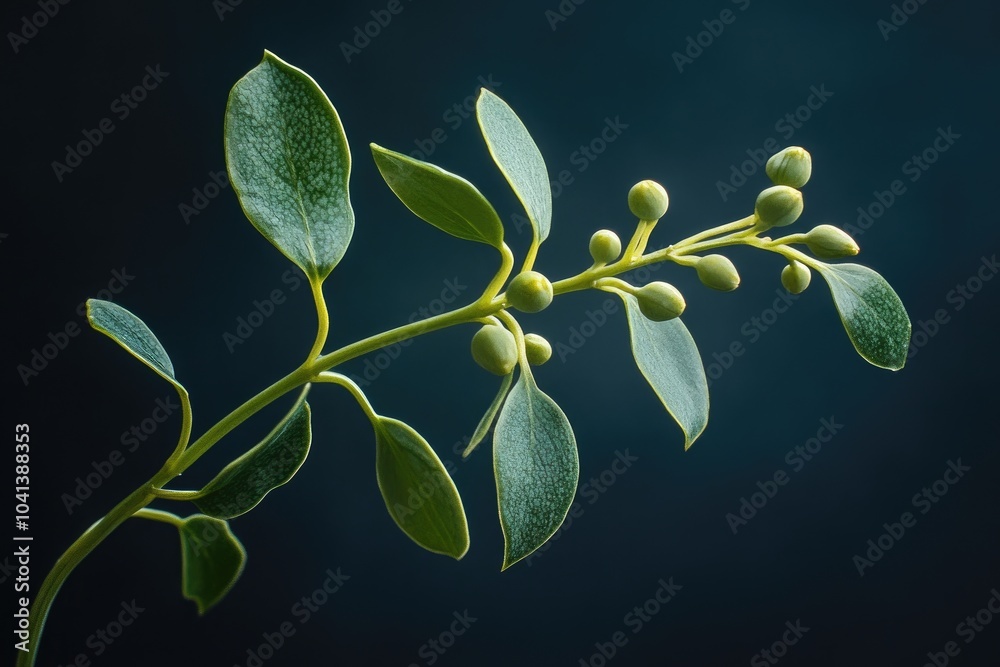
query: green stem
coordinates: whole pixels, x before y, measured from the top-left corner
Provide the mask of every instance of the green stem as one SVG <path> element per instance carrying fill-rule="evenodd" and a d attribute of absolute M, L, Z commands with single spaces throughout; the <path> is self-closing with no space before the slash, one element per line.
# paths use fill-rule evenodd
<path fill-rule="evenodd" d="M 329 331 L 329 315 L 322 287 L 322 282 L 310 280 L 310 285 L 316 308 L 318 320 L 317 335 L 314 344 L 307 357 L 310 360 L 319 356 L 326 342 Z"/>
<path fill-rule="evenodd" d="M 340 385 L 348 390 L 358 403 L 361 408 L 372 424 L 376 424 L 379 418 L 373 407 L 359 386 L 351 379 L 341 374 L 326 371 L 318 374 L 314 379 L 315 382 L 322 382 Z"/>
<path fill-rule="evenodd" d="M 183 526 L 184 520 L 180 517 L 169 512 L 148 508 L 141 508 L 132 515 L 137 518 L 143 518 L 170 524 L 179 528 Z"/>

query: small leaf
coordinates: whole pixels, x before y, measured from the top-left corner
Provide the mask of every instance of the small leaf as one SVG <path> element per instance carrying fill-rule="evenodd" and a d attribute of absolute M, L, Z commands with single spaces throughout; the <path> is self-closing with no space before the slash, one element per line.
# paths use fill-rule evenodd
<path fill-rule="evenodd" d="M 689 331 L 679 318 L 658 322 L 650 320 L 643 315 L 636 297 L 629 294 L 621 294 L 625 303 L 630 332 L 633 355 L 639 369 L 661 401 L 668 412 L 682 429 L 685 439 L 685 450 L 689 448 L 706 428 L 709 414 L 709 397 L 707 380 L 699 351 Z"/>
<path fill-rule="evenodd" d="M 901 300 L 881 275 L 865 266 L 851 263 L 833 264 L 818 263 L 816 267 L 827 283 L 844 327 L 854 347 L 862 357 L 874 365 L 891 370 L 900 370 L 905 364 L 910 342 L 911 324 Z"/>
<path fill-rule="evenodd" d="M 387 184 L 407 208 L 419 217 L 439 229 L 459 238 L 483 243 L 499 248 L 503 245 L 503 228 L 501 220 L 493 207 L 473 184 L 461 177 L 434 165 L 379 146 L 373 143 L 371 148 L 375 162 Z"/>
<path fill-rule="evenodd" d="M 228 465 L 201 490 L 201 496 L 194 501 L 200 510 L 210 516 L 220 519 L 229 519 L 245 513 L 254 507 L 272 490 L 288 482 L 296 473 L 307 457 L 311 442 L 310 408 L 305 399 L 308 389 L 308 384 L 291 410 L 261 442 Z"/>
<path fill-rule="evenodd" d="M 389 513 L 400 528 L 419 545 L 427 550 L 461 559 L 469 548 L 468 526 L 462 502 L 454 483 L 435 452 L 419 434 L 406 424 L 394 419 L 379 417 L 374 422 L 376 438 L 376 469 L 378 483 Z"/>
<path fill-rule="evenodd" d="M 567 417 L 553 400 L 539 389 L 530 375 L 523 374 L 509 394 L 497 422 L 494 437 L 494 463 L 500 518 L 505 540 L 503 570 L 528 556 L 546 542 L 562 524 L 575 497 L 579 476 L 579 461 L 575 438 Z"/>
<path fill-rule="evenodd" d="M 469 456 L 486 436 L 490 429 L 498 412 L 502 406 L 512 383 L 513 377 L 513 373 L 508 373 L 503 379 L 499 390 L 488 409 L 480 421 L 475 431 L 462 455 L 464 458 Z"/>
<path fill-rule="evenodd" d="M 184 520 L 179 528 L 182 554 L 182 590 L 184 597 L 195 602 L 201 615 L 220 601 L 238 580 L 245 566 L 246 554 L 244 547 L 231 531 L 227 522 L 202 515 L 192 515 Z"/>
<path fill-rule="evenodd" d="M 550 232 L 552 209 L 552 199 L 551 188 L 544 160 L 536 144 L 515 112 L 499 97 L 484 87 L 477 101 L 477 118 L 491 156 L 524 206 L 539 242 L 545 241 Z"/>
<path fill-rule="evenodd" d="M 181 392 L 185 391 L 175 378 L 173 365 L 161 344 L 145 323 L 129 311 L 111 302 L 97 299 L 87 299 L 87 317 L 92 328 L 106 335 L 173 385 Z"/>
<path fill-rule="evenodd" d="M 315 282 L 324 280 L 344 256 L 353 234 L 354 218 L 348 191 L 351 163 L 349 147 L 338 114 L 323 91 L 309 75 L 265 51 L 262 62 L 237 82 L 230 93 L 225 116 L 225 152 L 229 178 L 247 217 L 258 230 Z"/>

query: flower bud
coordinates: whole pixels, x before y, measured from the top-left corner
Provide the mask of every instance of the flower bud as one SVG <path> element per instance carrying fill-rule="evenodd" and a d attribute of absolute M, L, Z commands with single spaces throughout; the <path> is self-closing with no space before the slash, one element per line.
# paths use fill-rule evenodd
<path fill-rule="evenodd" d="M 809 285 L 811 281 L 811 272 L 809 268 L 797 260 L 791 260 L 789 264 L 784 267 L 781 273 L 781 283 L 790 294 L 799 294 L 805 290 Z"/>
<path fill-rule="evenodd" d="M 484 326 L 472 337 L 471 350 L 474 360 L 484 369 L 494 374 L 503 376 L 512 372 L 517 362 L 518 354 L 516 342 L 512 333 L 502 326 L 490 324 Z"/>
<path fill-rule="evenodd" d="M 506 291 L 506 297 L 511 306 L 523 312 L 530 313 L 536 313 L 546 308 L 553 301 L 553 288 L 551 283 L 543 274 L 533 271 L 527 271 L 516 276 L 511 282 Z"/>
<path fill-rule="evenodd" d="M 664 215 L 668 207 L 669 199 L 666 190 L 657 182 L 650 180 L 645 180 L 633 185 L 628 194 L 628 204 L 632 213 L 641 220 L 656 221 Z"/>
<path fill-rule="evenodd" d="M 801 192 L 791 187 L 784 185 L 776 185 L 763 190 L 757 197 L 755 208 L 755 214 L 764 228 L 786 226 L 796 221 L 803 211 L 803 201 Z"/>
<path fill-rule="evenodd" d="M 695 266 L 696 271 L 701 282 L 711 288 L 722 291 L 732 291 L 740 285 L 740 277 L 734 265 L 728 258 L 718 254 L 701 257 Z"/>
<path fill-rule="evenodd" d="M 860 249 L 852 237 L 842 230 L 831 225 L 824 224 L 816 227 L 806 234 L 805 240 L 807 245 L 814 255 L 820 258 L 831 259 L 857 255 Z"/>
<path fill-rule="evenodd" d="M 796 146 L 786 148 L 772 156 L 766 163 L 765 170 L 769 178 L 777 185 L 784 185 L 799 189 L 807 183 L 811 175 L 812 163 L 810 154 L 803 148 Z"/>
<path fill-rule="evenodd" d="M 673 286 L 667 283 L 658 281 L 647 284 L 635 292 L 641 312 L 647 319 L 658 322 L 669 320 L 680 316 L 685 309 L 686 303 L 681 293 Z"/>
<path fill-rule="evenodd" d="M 529 333 L 524 336 L 526 356 L 529 364 L 536 366 L 544 364 L 551 358 L 552 352 L 552 348 L 549 342 L 543 337 L 537 334 Z"/>
<path fill-rule="evenodd" d="M 595 232 L 590 241 L 589 247 L 590 253 L 595 262 L 601 264 L 607 264 L 615 261 L 620 256 L 622 248 L 620 239 L 615 232 L 608 230 L 600 230 Z"/>

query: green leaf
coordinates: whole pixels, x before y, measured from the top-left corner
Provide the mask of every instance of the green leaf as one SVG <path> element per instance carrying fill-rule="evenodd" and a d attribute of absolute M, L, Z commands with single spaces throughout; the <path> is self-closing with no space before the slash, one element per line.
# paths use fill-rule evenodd
<path fill-rule="evenodd" d="M 246 552 L 243 546 L 231 531 L 227 522 L 202 515 L 192 515 L 184 520 L 179 528 L 182 554 L 182 591 L 185 598 L 194 601 L 202 615 L 221 600 L 238 580 L 245 566 Z"/>
<path fill-rule="evenodd" d="M 173 385 L 181 392 L 186 392 L 175 378 L 173 365 L 161 344 L 145 323 L 129 311 L 111 302 L 97 299 L 87 299 L 87 313 L 88 321 L 92 328 L 106 335 Z"/>
<path fill-rule="evenodd" d="M 494 437 L 494 463 L 500 518 L 505 539 L 504 570 L 532 553 L 547 541 L 562 524 L 575 497 L 579 476 L 579 461 L 575 438 L 567 417 L 553 400 L 539 389 L 530 375 L 523 374 L 509 394 L 497 422 Z"/>
<path fill-rule="evenodd" d="M 874 365 L 891 370 L 900 370 L 905 364 L 910 342 L 911 324 L 901 300 L 881 275 L 865 266 L 851 263 L 827 264 L 819 262 L 816 267 L 827 283 L 844 327 L 855 348 L 862 357 Z"/>
<path fill-rule="evenodd" d="M 503 243 L 503 228 L 501 220 L 493 207 L 474 185 L 465 179 L 434 165 L 379 146 L 373 143 L 371 148 L 375 162 L 387 184 L 407 208 L 419 217 L 434 226 L 456 237 L 487 244 L 500 249 Z"/>
<path fill-rule="evenodd" d="M 423 438 L 407 424 L 394 419 L 379 417 L 373 422 L 376 436 L 376 468 L 378 484 L 390 515 L 401 529 L 420 546 L 430 551 L 462 559 L 469 547 L 468 527 L 462 502 L 454 483 L 435 452 Z"/>
<path fill-rule="evenodd" d="M 622 293 L 622 297 L 625 303 L 633 353 L 637 366 L 661 401 L 668 412 L 682 429 L 685 439 L 685 450 L 689 448 L 706 428 L 709 414 L 709 397 L 707 380 L 699 351 L 689 331 L 679 318 L 658 322 L 651 321 L 642 314 L 638 301 L 635 296 Z"/>
<path fill-rule="evenodd" d="M 550 233 L 552 210 L 552 194 L 547 170 L 542 155 L 528 131 L 516 114 L 503 100 L 484 87 L 477 101 L 477 118 L 484 138 L 492 158 L 525 208 L 539 243 L 544 241 Z"/>
<path fill-rule="evenodd" d="M 502 406 L 513 381 L 513 373 L 508 373 L 503 379 L 499 390 L 486 412 L 480 421 L 475 431 L 462 455 L 464 459 L 473 452 L 488 433 L 498 412 Z"/>
<path fill-rule="evenodd" d="M 229 96 L 225 119 L 225 151 L 229 178 L 246 215 L 255 227 L 315 283 L 324 280 L 343 257 L 353 235 L 354 217 L 348 190 L 351 162 L 349 147 L 338 114 L 322 90 L 309 75 L 265 51 L 264 60 L 235 84 Z"/>
<path fill-rule="evenodd" d="M 311 442 L 310 408 L 305 399 L 308 389 L 308 384 L 290 411 L 261 442 L 228 465 L 201 490 L 201 496 L 194 501 L 200 510 L 210 516 L 220 519 L 229 519 L 245 513 L 254 507 L 272 490 L 288 482 L 296 473 L 307 457 Z"/>

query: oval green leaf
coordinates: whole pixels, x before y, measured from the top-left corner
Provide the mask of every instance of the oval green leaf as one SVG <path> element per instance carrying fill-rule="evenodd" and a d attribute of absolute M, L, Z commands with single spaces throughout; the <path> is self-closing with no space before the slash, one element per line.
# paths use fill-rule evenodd
<path fill-rule="evenodd" d="M 484 243 L 500 249 L 503 243 L 503 228 L 501 220 L 493 207 L 474 185 L 465 179 L 434 165 L 382 147 L 372 143 L 371 148 L 377 167 L 390 188 L 407 208 L 420 218 L 441 230 L 459 238 Z"/>
<path fill-rule="evenodd" d="M 510 392 L 498 419 L 494 435 L 494 465 L 500 518 L 505 540 L 505 549 L 502 571 L 528 556 L 546 542 L 562 524 L 575 497 L 579 476 L 579 461 L 575 437 L 567 417 L 553 400 L 538 388 L 530 375 L 523 374 Z"/>
<path fill-rule="evenodd" d="M 468 527 L 463 505 L 457 489 L 441 461 L 426 441 L 407 424 L 394 419 L 379 417 L 373 423 L 376 436 L 376 470 L 378 484 L 390 515 L 404 533 L 425 549 L 461 560 L 469 548 Z"/>
<path fill-rule="evenodd" d="M 244 569 L 247 551 L 231 531 L 227 522 L 202 515 L 192 515 L 184 520 L 179 528 L 182 557 L 182 592 L 185 598 L 195 602 L 201 616 L 222 599 L 235 584 Z"/>
<path fill-rule="evenodd" d="M 348 190 L 351 162 L 349 147 L 338 114 L 322 90 L 309 75 L 265 51 L 262 62 L 237 82 L 230 93 L 225 116 L 225 152 L 229 178 L 246 215 L 255 227 L 315 283 L 325 279 L 345 254 L 354 231 L 354 216 Z"/>
<path fill-rule="evenodd" d="M 173 365 L 162 345 L 144 322 L 126 309 L 112 302 L 96 299 L 89 299 L 86 303 L 88 321 L 91 327 L 106 335 L 173 385 L 181 392 L 185 391 L 175 378 Z"/>
<path fill-rule="evenodd" d="M 899 297 L 881 275 L 867 267 L 852 263 L 830 264 L 817 262 L 815 267 L 827 282 L 845 330 L 858 353 L 873 365 L 891 370 L 900 370 L 905 364 L 910 344 L 911 324 L 905 309 Z"/>
<path fill-rule="evenodd" d="M 308 454 L 311 442 L 311 418 L 309 405 L 305 400 L 308 389 L 308 384 L 290 411 L 260 443 L 229 464 L 201 490 L 200 495 L 194 502 L 203 513 L 217 519 L 230 519 L 245 513 L 252 509 L 272 490 L 288 482 L 300 468 Z"/>
<path fill-rule="evenodd" d="M 513 381 L 513 373 L 509 373 L 502 379 L 501 386 L 498 392 L 484 415 L 481 419 L 474 433 L 462 454 L 463 458 L 468 457 L 478 446 L 488 433 L 499 411 L 502 406 Z"/>
<path fill-rule="evenodd" d="M 525 208 L 539 243 L 545 240 L 550 233 L 552 210 L 552 199 L 551 188 L 545 163 L 540 151 L 521 120 L 505 101 L 484 87 L 477 101 L 477 119 L 492 158 Z"/>
<path fill-rule="evenodd" d="M 671 416 L 683 430 L 686 451 L 704 431 L 708 423 L 709 409 L 708 385 L 700 353 L 693 338 L 679 317 L 658 323 L 643 316 L 636 296 L 621 293 L 625 303 L 633 353 L 637 366 Z"/>

